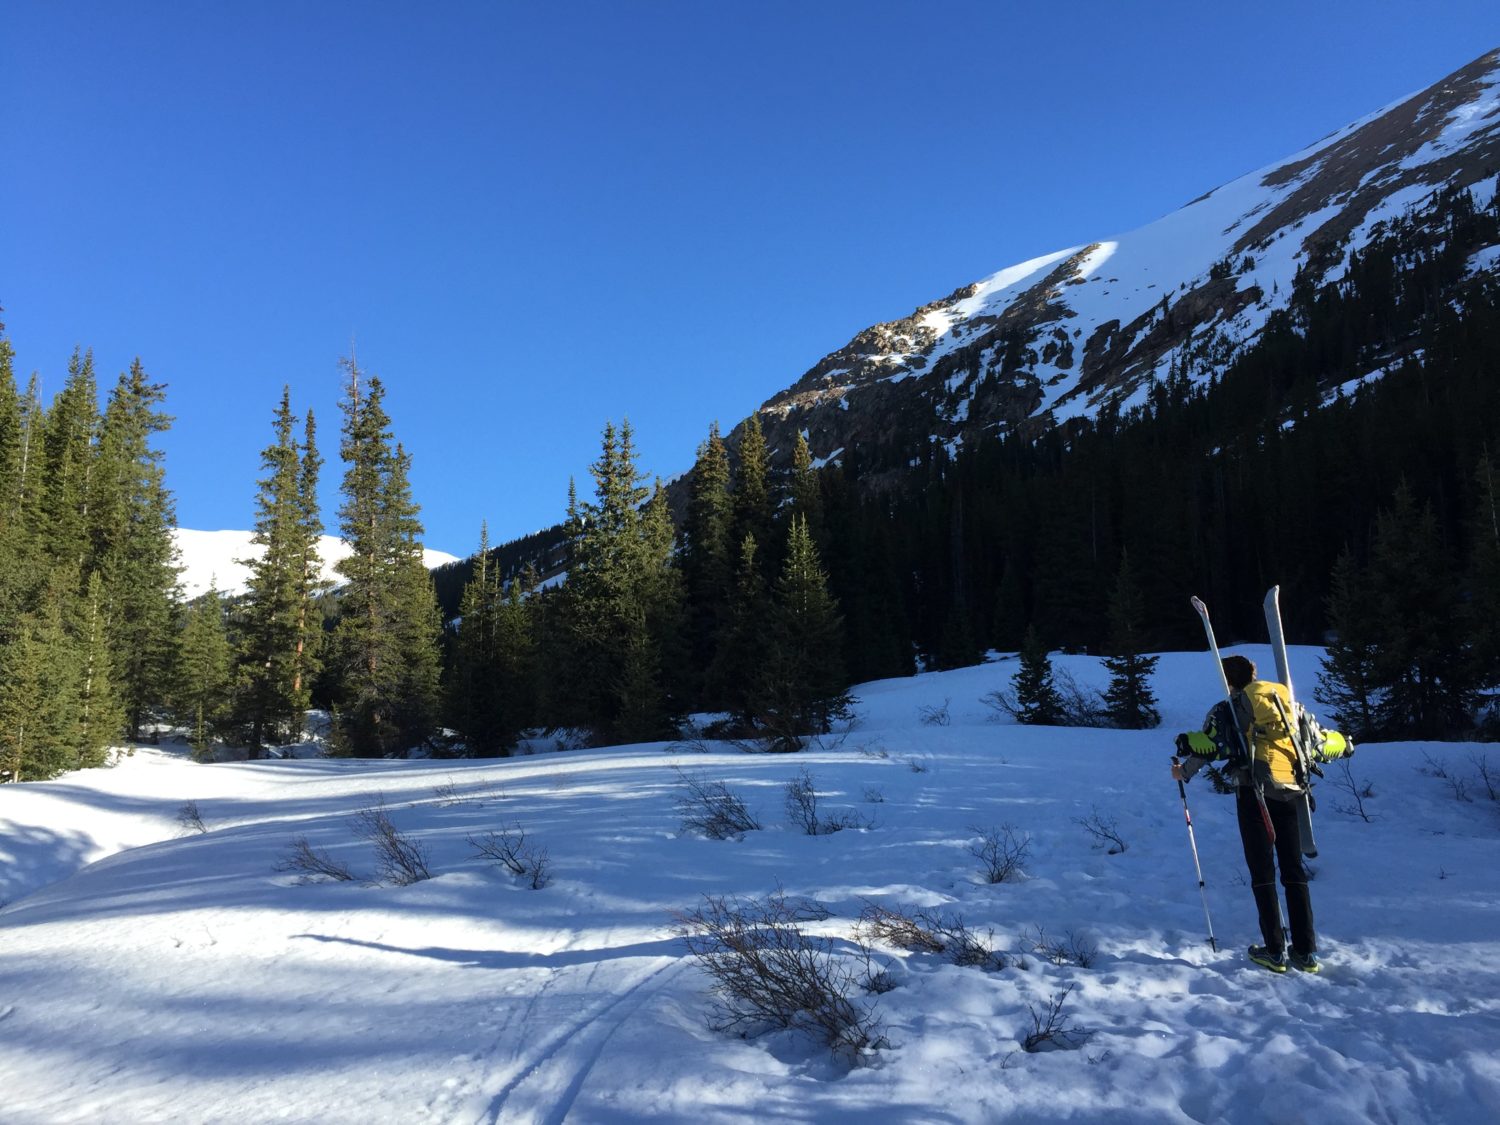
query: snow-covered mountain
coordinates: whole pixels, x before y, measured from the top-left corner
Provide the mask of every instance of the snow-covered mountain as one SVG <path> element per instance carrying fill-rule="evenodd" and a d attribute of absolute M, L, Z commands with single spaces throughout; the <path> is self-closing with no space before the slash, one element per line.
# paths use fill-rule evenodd
<path fill-rule="evenodd" d="M 185 597 L 190 599 L 205 593 L 213 584 L 221 595 L 233 596 L 246 592 L 251 569 L 243 562 L 259 555 L 259 548 L 251 542 L 253 532 L 233 530 L 207 531 L 177 528 L 174 534 L 183 567 L 181 584 Z M 334 570 L 336 564 L 351 553 L 349 546 L 339 537 L 324 535 L 319 542 L 323 579 L 336 584 L 341 580 Z M 424 561 L 429 569 L 457 561 L 457 557 L 428 547 L 424 552 Z"/>
<path fill-rule="evenodd" d="M 805 431 L 814 457 L 833 461 L 846 449 L 892 439 L 893 428 L 913 441 L 941 440 L 953 447 L 983 432 L 1041 429 L 1094 413 L 1105 403 L 1139 403 L 1152 382 L 1177 368 L 1199 378 L 1220 369 L 1262 330 L 1273 311 L 1286 306 L 1299 270 L 1319 285 L 1343 277 L 1350 257 L 1388 220 L 1423 202 L 1439 187 L 1471 187 L 1481 205 L 1492 197 L 1500 164 L 1500 55 L 1497 49 L 1423 91 L 1361 119 L 1278 163 L 1235 180 L 1137 231 L 1070 247 L 1015 265 L 919 308 L 908 317 L 865 330 L 761 406 L 761 421 L 778 462 L 789 458 L 796 431 Z M 1473 269 L 1496 270 L 1498 251 L 1476 256 Z"/>

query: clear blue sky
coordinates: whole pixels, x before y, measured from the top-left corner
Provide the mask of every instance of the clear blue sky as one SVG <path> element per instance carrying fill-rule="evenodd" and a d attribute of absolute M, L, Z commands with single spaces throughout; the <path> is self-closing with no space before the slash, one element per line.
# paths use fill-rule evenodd
<path fill-rule="evenodd" d="M 570 474 L 585 479 L 605 419 L 631 418 L 646 471 L 667 476 L 686 470 L 712 419 L 728 427 L 854 334 L 1019 260 L 1131 229 L 1435 80 L 1500 44 L 1500 3 L 1477 3 L 814 2 L 337 3 L 5 2 L 0 28 L 0 297 L 22 378 L 35 369 L 55 393 L 75 344 L 93 348 L 106 385 L 139 354 L 178 420 L 162 441 L 183 527 L 249 527 L 257 466 L 283 382 L 322 420 L 330 525 L 337 481 L 338 361 L 354 340 L 361 365 L 384 378 L 396 432 L 414 456 L 413 480 L 432 546 L 467 554 L 484 518 L 499 541 L 559 520 Z"/>

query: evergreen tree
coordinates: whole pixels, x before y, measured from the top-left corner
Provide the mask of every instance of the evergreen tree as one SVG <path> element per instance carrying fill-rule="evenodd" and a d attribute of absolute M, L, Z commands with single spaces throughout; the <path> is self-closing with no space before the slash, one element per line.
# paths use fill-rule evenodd
<path fill-rule="evenodd" d="M 699 673 L 696 694 L 700 706 L 712 709 L 722 704 L 723 685 L 704 680 L 705 670 L 712 668 L 729 613 L 733 587 L 733 563 L 730 547 L 733 514 L 728 457 L 716 423 L 711 426 L 708 438 L 700 448 L 690 478 L 690 497 L 684 524 L 681 557 L 682 579 L 685 593 L 690 667 Z"/>
<path fill-rule="evenodd" d="M 199 760 L 209 760 L 214 735 L 221 731 L 229 715 L 233 682 L 232 656 L 224 625 L 224 609 L 216 588 L 212 588 L 187 610 L 180 646 L 177 684 L 174 696 L 177 719 L 189 727 L 189 742 Z"/>
<path fill-rule="evenodd" d="M 804 518 L 814 543 L 821 551 L 825 542 L 825 534 L 821 488 L 805 433 L 798 430 L 793 452 L 790 497 L 790 515 Z"/>
<path fill-rule="evenodd" d="M 320 548 L 323 528 L 318 497 L 318 486 L 323 460 L 316 445 L 316 424 L 313 410 L 309 409 L 305 418 L 298 485 L 298 535 L 300 550 L 300 580 L 296 636 L 292 683 L 292 703 L 299 727 L 303 715 L 310 704 L 312 685 L 321 671 L 324 635 L 323 614 L 317 606 L 329 586 L 322 576 L 322 560 Z"/>
<path fill-rule="evenodd" d="M 1456 577 L 1441 544 L 1435 517 L 1429 505 L 1417 506 L 1404 482 L 1397 490 L 1392 507 L 1377 518 L 1370 573 L 1382 627 L 1375 658 L 1375 676 L 1382 693 L 1375 706 L 1376 721 L 1385 737 L 1426 738 L 1450 736 L 1468 728 L 1473 701 L 1472 668 L 1464 641 Z"/>
<path fill-rule="evenodd" d="M 175 517 L 171 495 L 166 488 L 161 453 L 150 446 L 153 436 L 170 428 L 171 418 L 156 409 L 165 398 L 165 387 L 149 383 L 138 358 L 112 391 L 99 432 L 97 463 L 90 482 L 88 520 L 93 539 L 93 561 L 103 579 L 107 635 L 114 659 L 113 671 L 130 734 L 136 738 L 149 710 L 165 701 L 171 691 L 176 662 L 179 565 L 173 533 Z"/>
<path fill-rule="evenodd" d="M 1327 645 L 1314 698 L 1330 709 L 1330 715 L 1340 728 L 1359 742 L 1373 737 L 1378 729 L 1375 716 L 1377 641 L 1377 607 L 1371 594 L 1367 578 L 1358 567 L 1351 552 L 1345 547 L 1334 567 L 1327 603 L 1327 609 L 1332 638 Z"/>
<path fill-rule="evenodd" d="M 842 648 L 843 623 L 836 603 L 828 592 L 827 581 L 805 520 L 799 516 L 791 520 L 784 566 L 772 592 L 770 620 L 770 648 L 762 681 L 762 716 L 777 750 L 800 749 L 802 735 L 827 733 L 833 722 L 847 717 L 850 707 Z"/>
<path fill-rule="evenodd" d="M 449 683 L 450 713 L 471 757 L 496 757 L 508 751 L 513 744 L 519 727 L 510 720 L 501 651 L 500 620 L 505 600 L 497 561 L 491 558 L 486 524 L 482 526 L 479 548 L 474 558 L 473 569 L 462 596 L 452 675 Z"/>
<path fill-rule="evenodd" d="M 371 376 L 366 386 L 353 359 L 343 361 L 350 378 L 345 400 L 341 456 L 346 466 L 339 512 L 341 532 L 352 552 L 336 568 L 346 580 L 336 634 L 338 660 L 339 734 L 352 753 L 361 756 L 386 756 L 402 753 L 432 735 L 437 705 L 439 614 L 431 583 L 422 561 L 421 526 L 408 483 L 408 457 L 399 445 L 393 447 L 381 380 Z"/>
<path fill-rule="evenodd" d="M 273 418 L 273 442 L 261 452 L 262 476 L 257 493 L 255 527 L 252 541 L 261 551 L 248 561 L 251 572 L 244 604 L 239 651 L 238 717 L 247 734 L 254 754 L 267 743 L 278 743 L 298 736 L 307 704 L 306 693 L 299 689 L 300 648 L 305 640 L 307 546 L 305 541 L 301 463 L 295 435 L 289 388 L 285 388 Z"/>
<path fill-rule="evenodd" d="M 1034 625 L 1027 629 L 1020 652 L 1020 666 L 1012 681 L 1017 711 L 1016 716 L 1018 722 L 1030 725 L 1059 725 L 1063 720 L 1063 701 L 1054 684 L 1049 654 Z"/>
<path fill-rule="evenodd" d="M 51 561 L 72 566 L 82 575 L 92 556 L 89 531 L 90 478 L 94 463 L 94 444 L 98 423 L 98 392 L 91 353 L 75 351 L 70 362 L 67 380 L 44 417 L 37 488 L 31 497 L 31 510 L 25 517 Z"/>
<path fill-rule="evenodd" d="M 44 780 L 68 769 L 104 764 L 104 753 L 85 752 L 80 726 L 78 651 L 66 628 L 66 608 L 72 595 L 73 575 L 65 570 L 56 572 L 45 585 L 36 611 L 24 614 L 13 626 L 0 651 L 0 769 L 13 781 Z"/>
<path fill-rule="evenodd" d="M 1486 449 L 1475 471 L 1476 494 L 1470 521 L 1471 546 L 1468 563 L 1468 580 L 1470 595 L 1466 616 L 1467 631 L 1470 635 L 1474 660 L 1474 679 L 1477 685 L 1492 692 L 1500 686 L 1500 474 Z M 1495 716 L 1492 721 L 1500 721 L 1500 716 Z"/>
<path fill-rule="evenodd" d="M 72 594 L 73 574 L 65 568 L 54 576 L 55 590 L 49 585 L 47 597 L 58 604 L 68 619 L 68 652 L 76 666 L 75 697 L 77 714 L 72 726 L 79 766 L 103 765 L 107 747 L 118 738 L 126 723 L 126 705 L 115 679 L 115 665 L 106 615 L 106 594 L 101 572 L 91 572 L 82 596 Z"/>
<path fill-rule="evenodd" d="M 768 634 L 769 608 L 767 591 L 757 554 L 758 550 L 753 536 L 747 535 L 740 545 L 734 592 L 710 676 L 711 681 L 719 685 L 724 706 L 734 714 L 741 728 L 748 731 L 753 725 L 760 702 L 760 681 L 768 664 L 770 645 Z"/>
<path fill-rule="evenodd" d="M 1143 598 L 1126 553 L 1122 552 L 1120 565 L 1110 603 L 1110 629 L 1109 654 L 1102 662 L 1111 675 L 1104 697 L 1112 725 L 1124 729 L 1149 729 L 1159 725 L 1161 718 L 1150 682 L 1158 661 L 1158 657 L 1142 655 L 1142 629 L 1144 618 Z"/>
<path fill-rule="evenodd" d="M 769 455 L 758 414 L 752 414 L 742 425 L 734 483 L 731 543 L 742 543 L 746 535 L 753 536 L 761 549 L 761 566 L 772 567 L 776 561 L 764 550 L 772 541 L 773 506 L 769 478 Z M 775 572 L 766 570 L 768 576 Z"/>

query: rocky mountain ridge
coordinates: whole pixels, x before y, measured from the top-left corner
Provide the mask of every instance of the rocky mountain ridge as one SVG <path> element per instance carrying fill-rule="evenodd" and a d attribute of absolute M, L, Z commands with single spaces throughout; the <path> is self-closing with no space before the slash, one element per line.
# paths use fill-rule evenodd
<path fill-rule="evenodd" d="M 1005 269 L 921 307 L 905 318 L 872 326 L 821 360 L 757 411 L 777 465 L 788 463 L 798 430 L 805 433 L 814 456 L 827 463 L 857 448 L 868 466 L 899 469 L 928 442 L 943 442 L 951 451 L 986 433 L 1035 433 L 1108 408 L 1140 404 L 1153 383 L 1175 372 L 1208 379 L 1257 336 L 1275 310 L 1285 307 L 1296 284 L 1321 286 L 1339 280 L 1356 252 L 1388 221 L 1447 187 L 1470 187 L 1482 205 L 1493 195 L 1500 166 L 1500 51 L 1496 49 L 1430 87 L 1349 125 L 1282 161 L 1208 192 L 1176 212 L 1131 233 L 1058 251 Z M 1493 254 L 1475 267 L 1495 269 Z"/>

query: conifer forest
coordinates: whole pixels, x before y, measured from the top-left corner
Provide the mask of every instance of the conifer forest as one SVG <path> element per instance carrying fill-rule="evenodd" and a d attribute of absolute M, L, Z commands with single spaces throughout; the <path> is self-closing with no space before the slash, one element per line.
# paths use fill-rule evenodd
<path fill-rule="evenodd" d="M 1205 349 L 1152 387 L 1146 403 L 1033 433 L 990 437 L 949 452 L 916 417 L 893 422 L 887 442 L 817 468 L 805 443 L 777 460 L 752 415 L 731 440 L 709 425 L 691 472 L 671 489 L 641 472 L 628 421 L 605 422 L 597 460 L 572 482 L 558 481 L 559 526 L 521 542 L 493 545 L 479 527 L 473 557 L 430 575 L 423 566 L 421 509 L 380 379 L 348 361 L 336 442 L 286 393 L 267 406 L 268 432 L 254 493 L 257 555 L 247 593 L 185 600 L 178 589 L 171 476 L 153 440 L 172 424 L 167 392 L 138 360 L 104 392 L 89 352 L 72 355 L 62 391 L 43 403 L 35 377 L 20 385 L 12 346 L 0 335 L 0 779 L 29 781 L 104 762 L 110 746 L 172 724 L 205 756 L 218 744 L 262 750 L 299 740 L 310 707 L 329 712 L 335 750 L 353 756 L 506 755 L 533 729 L 579 746 L 681 738 L 689 716 L 765 750 L 793 750 L 846 715 L 850 684 L 976 663 L 990 648 L 1023 654 L 1010 702 L 1024 722 L 1060 722 L 1046 654 L 1059 649 L 1107 654 L 1114 681 L 1099 721 L 1118 726 L 1152 726 L 1150 653 L 1202 644 L 1189 593 L 1213 602 L 1221 640 L 1264 640 L 1258 606 L 1267 586 L 1281 584 L 1290 639 L 1328 649 L 1317 697 L 1356 738 L 1493 737 L 1485 703 L 1500 680 L 1500 294 L 1494 271 L 1464 272 L 1474 249 L 1500 242 L 1500 194 L 1482 207 L 1455 190 L 1387 227 L 1354 255 L 1342 282 L 1299 286 L 1256 341 L 1223 366 Z M 326 527 L 352 546 L 335 587 L 320 582 L 316 543 Z M 320 512 L 317 487 L 325 471 L 341 480 L 337 511 Z"/>

